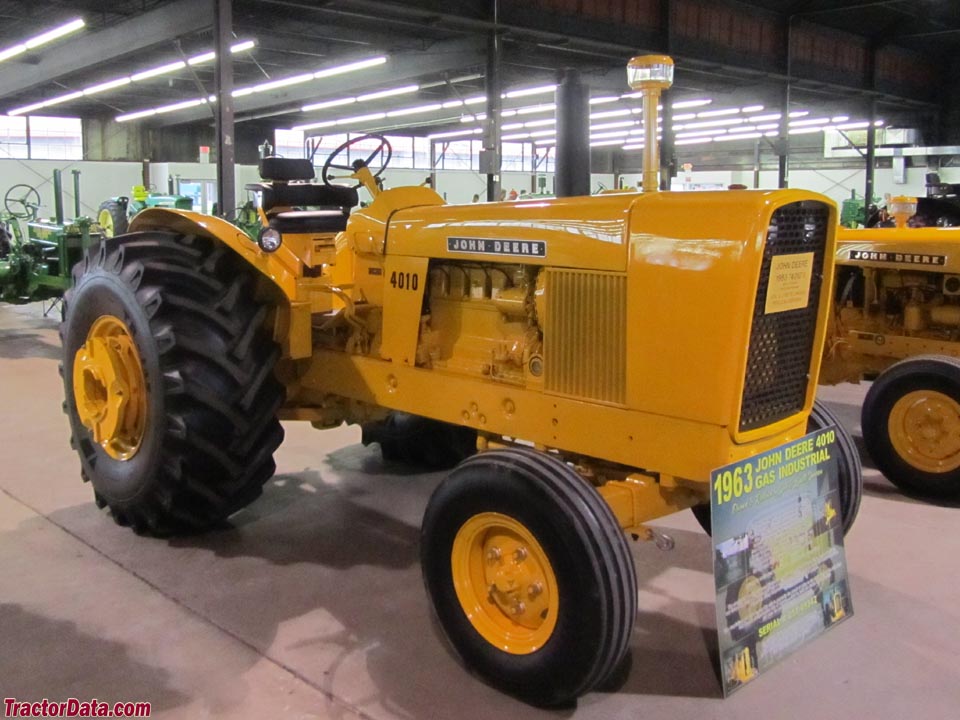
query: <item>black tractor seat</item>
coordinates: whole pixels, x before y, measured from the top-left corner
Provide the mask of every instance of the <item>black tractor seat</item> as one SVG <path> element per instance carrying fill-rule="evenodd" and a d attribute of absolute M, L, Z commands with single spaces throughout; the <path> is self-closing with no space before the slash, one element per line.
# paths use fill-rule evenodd
<path fill-rule="evenodd" d="M 279 212 L 268 217 L 269 226 L 283 233 L 326 233 L 339 232 L 345 229 L 349 215 L 349 210 L 335 209 L 322 210 L 290 211 Z"/>
<path fill-rule="evenodd" d="M 351 210 L 359 201 L 357 190 L 351 187 L 309 183 L 316 176 L 311 160 L 274 157 L 262 158 L 259 166 L 260 174 L 265 182 L 248 184 L 245 189 L 261 192 L 260 205 L 267 216 L 269 225 L 282 233 L 330 233 L 344 230 Z"/>

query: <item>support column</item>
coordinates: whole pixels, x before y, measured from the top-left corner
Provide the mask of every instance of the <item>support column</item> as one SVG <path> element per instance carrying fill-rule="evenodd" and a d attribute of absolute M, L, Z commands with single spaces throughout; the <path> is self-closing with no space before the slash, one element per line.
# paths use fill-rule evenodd
<path fill-rule="evenodd" d="M 663 107 L 661 114 L 661 125 L 660 130 L 662 134 L 660 161 L 659 187 L 661 191 L 668 191 L 671 187 L 671 182 L 676 173 L 676 163 L 674 138 L 671 101 L 671 90 L 664 90 L 661 95 L 661 103 Z"/>
<path fill-rule="evenodd" d="M 755 142 L 754 155 L 753 180 L 753 188 L 757 190 L 760 186 L 761 158 L 761 140 L 757 139 Z"/>
<path fill-rule="evenodd" d="M 790 82 L 788 78 L 784 90 L 781 111 L 780 130 L 777 144 L 778 164 L 778 188 L 786 188 L 788 184 L 789 133 L 790 93 Z"/>
<path fill-rule="evenodd" d="M 867 129 L 867 144 L 865 158 L 865 184 L 864 207 L 864 219 L 868 218 L 867 211 L 874 195 L 874 178 L 876 139 L 876 100 L 871 98 L 868 115 L 870 124 Z"/>
<path fill-rule="evenodd" d="M 483 149 L 480 156 L 480 171 L 486 174 L 487 184 L 487 202 L 499 202 L 500 190 L 501 154 L 501 125 L 502 93 L 500 72 L 501 44 L 497 25 L 499 20 L 499 0 L 491 0 L 494 27 L 490 32 L 488 39 L 486 71 L 486 117 L 483 139 Z"/>
<path fill-rule="evenodd" d="M 581 196 L 590 195 L 590 166 L 591 162 L 589 138 L 589 90 L 581 81 L 579 70 L 567 69 L 556 91 L 556 124 L 557 136 L 555 163 L 555 185 L 557 197 Z"/>
<path fill-rule="evenodd" d="M 215 128 L 217 148 L 217 191 L 219 215 L 228 219 L 232 219 L 236 203 L 235 173 L 234 106 L 232 93 L 233 89 L 233 67 L 230 47 L 232 43 L 232 0 L 214 0 L 214 36 L 216 57 L 215 78 Z"/>

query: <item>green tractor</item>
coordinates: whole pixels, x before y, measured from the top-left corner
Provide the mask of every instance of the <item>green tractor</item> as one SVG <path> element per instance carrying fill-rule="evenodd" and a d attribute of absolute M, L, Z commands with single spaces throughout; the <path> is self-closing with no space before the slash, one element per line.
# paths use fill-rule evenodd
<path fill-rule="evenodd" d="M 71 267 L 84 256 L 89 247 L 104 238 L 101 228 L 89 218 L 81 215 L 79 185 L 80 170 L 73 170 L 75 207 L 75 218 L 69 221 L 64 220 L 61 174 L 59 169 L 53 172 L 55 216 L 49 219 L 38 218 L 41 197 L 35 188 L 22 184 L 11 187 L 4 196 L 4 213 L 0 218 L 0 300 L 12 303 L 20 303 L 52 299 L 53 303 L 44 312 L 49 312 L 72 282 Z M 27 237 L 23 236 L 21 221 L 26 221 Z"/>
<path fill-rule="evenodd" d="M 169 194 L 161 194 L 150 191 L 143 185 L 137 185 L 132 188 L 131 196 L 117 196 L 103 202 L 99 207 L 97 221 L 107 238 L 126 233 L 131 219 L 138 213 L 145 209 L 158 207 L 188 210 L 193 210 L 193 201 L 192 197 L 176 194 L 173 188 L 169 187 Z"/>

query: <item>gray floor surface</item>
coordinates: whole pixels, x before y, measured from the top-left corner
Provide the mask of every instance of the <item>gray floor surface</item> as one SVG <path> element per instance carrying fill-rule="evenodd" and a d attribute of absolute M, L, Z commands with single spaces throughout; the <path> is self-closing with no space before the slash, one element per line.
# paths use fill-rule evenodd
<path fill-rule="evenodd" d="M 355 427 L 319 432 L 304 424 L 287 424 L 276 475 L 258 501 L 234 518 L 232 527 L 189 539 L 158 540 L 135 536 L 94 506 L 91 489 L 80 482 L 78 461 L 70 449 L 57 368 L 59 349 L 55 321 L 41 317 L 40 306 L 0 307 L 0 698 L 149 700 L 156 718 L 505 718 L 648 719 L 775 718 L 957 718 L 960 714 L 960 589 L 955 578 L 960 554 L 959 509 L 921 503 L 904 497 L 866 462 L 866 493 L 857 524 L 846 540 L 855 615 L 727 700 L 722 700 L 717 667 L 710 542 L 686 512 L 666 520 L 677 546 L 666 553 L 645 542 L 632 545 L 640 581 L 640 608 L 631 644 L 631 664 L 613 686 L 586 696 L 573 708 L 550 712 L 528 707 L 485 686 L 460 667 L 431 618 L 418 567 L 418 527 L 425 503 L 441 474 L 405 474 L 381 462 L 377 447 L 362 448 Z M 823 389 L 823 395 L 857 436 L 862 385 Z"/>

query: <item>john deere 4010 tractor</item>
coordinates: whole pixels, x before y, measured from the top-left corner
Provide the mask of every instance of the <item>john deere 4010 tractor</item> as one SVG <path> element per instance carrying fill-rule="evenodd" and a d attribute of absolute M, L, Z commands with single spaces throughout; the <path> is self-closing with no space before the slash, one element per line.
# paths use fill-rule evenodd
<path fill-rule="evenodd" d="M 380 188 L 386 141 L 364 160 L 340 160 L 360 138 L 342 146 L 327 161 L 316 184 L 311 161 L 267 157 L 261 163 L 259 240 L 220 219 L 172 209 L 146 209 L 132 221 L 129 234 L 100 242 L 76 268 L 62 324 L 66 405 L 84 476 L 117 522 L 144 533 L 165 534 L 206 528 L 253 501 L 275 469 L 273 455 L 283 438 L 280 420 L 306 420 L 319 429 L 357 422 L 390 453 L 454 468 L 429 501 L 422 526 L 421 557 L 426 586 L 442 626 L 468 666 L 503 690 L 538 703 L 567 702 L 605 680 L 626 654 L 637 607 L 637 576 L 625 536 L 652 537 L 644 522 L 710 501 L 710 470 L 789 442 L 834 421 L 814 400 L 832 283 L 836 207 L 823 196 L 801 191 L 614 194 L 533 202 L 450 206 L 429 187 Z M 841 495 L 845 528 L 856 514 L 861 482 L 857 458 L 841 443 Z M 360 185 L 373 197 L 368 206 L 357 209 Z M 357 187 L 335 185 L 337 171 L 348 174 Z"/>

